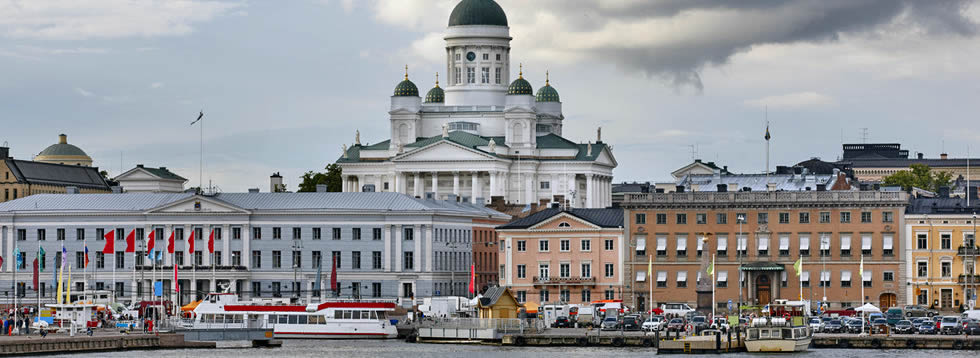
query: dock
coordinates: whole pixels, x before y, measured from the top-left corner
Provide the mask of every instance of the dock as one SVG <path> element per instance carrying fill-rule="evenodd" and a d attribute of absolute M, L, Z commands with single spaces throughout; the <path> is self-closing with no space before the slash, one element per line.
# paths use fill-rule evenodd
<path fill-rule="evenodd" d="M 953 336 L 933 335 L 878 335 L 836 334 L 815 334 L 811 343 L 811 349 L 832 348 L 888 349 L 935 349 L 958 350 L 980 350 L 980 336 L 971 336 L 957 335 Z"/>
<path fill-rule="evenodd" d="M 70 337 L 64 336 L 49 336 L 44 338 L 37 336 L 26 336 L 0 337 L 0 356 L 34 355 L 53 354 L 64 354 L 109 351 L 162 349 L 207 349 L 216 347 L 215 342 L 197 342 L 185 341 L 183 335 L 177 334 L 161 334 L 157 335 L 147 334 L 130 335 L 124 334 L 111 334 L 109 335 L 81 336 Z"/>

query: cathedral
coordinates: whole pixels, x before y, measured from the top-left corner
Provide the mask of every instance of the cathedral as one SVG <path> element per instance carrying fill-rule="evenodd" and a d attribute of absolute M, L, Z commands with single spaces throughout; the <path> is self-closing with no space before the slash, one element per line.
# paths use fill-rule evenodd
<path fill-rule="evenodd" d="M 610 206 L 613 169 L 618 165 L 609 146 L 602 141 L 600 128 L 594 142 L 576 143 L 561 136 L 564 123 L 561 98 L 545 73 L 545 85 L 536 91 L 524 74 L 522 65 L 514 66 L 511 61 L 510 31 L 506 14 L 494 0 L 462 0 L 451 13 L 445 36 L 445 75 L 441 84 L 437 76 L 433 87 L 422 97 L 406 71 L 405 78 L 394 89 L 389 110 L 390 140 L 362 146 L 358 133 L 353 146 L 344 149 L 337 163 L 343 170 L 344 192 L 368 191 L 397 192 L 415 196 L 443 200 L 454 197 L 458 200 L 480 203 L 502 198 L 507 204 L 558 203 L 565 207 L 598 208 Z M 511 81 L 512 72 L 516 69 L 517 78 Z"/>

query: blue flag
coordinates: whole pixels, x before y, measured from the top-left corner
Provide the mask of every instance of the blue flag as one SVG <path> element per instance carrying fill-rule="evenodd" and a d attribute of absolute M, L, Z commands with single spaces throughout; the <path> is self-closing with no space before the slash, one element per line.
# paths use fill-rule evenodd
<path fill-rule="evenodd" d="M 156 255 L 156 260 L 158 263 L 163 261 L 162 251 L 161 250 L 157 250 L 155 251 Z"/>
<path fill-rule="evenodd" d="M 23 263 L 24 258 L 20 250 L 19 251 L 19 247 L 15 247 L 14 252 L 16 264 L 16 267 L 19 268 Z"/>

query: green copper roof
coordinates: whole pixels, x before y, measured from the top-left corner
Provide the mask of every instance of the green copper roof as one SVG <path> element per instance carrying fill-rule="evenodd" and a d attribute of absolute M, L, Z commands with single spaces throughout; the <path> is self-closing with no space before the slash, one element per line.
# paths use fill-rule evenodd
<path fill-rule="evenodd" d="M 578 151 L 574 158 L 537 158 L 538 161 L 581 161 L 590 162 L 595 161 L 606 147 L 605 143 L 591 143 L 591 156 L 588 150 L 589 144 L 575 143 L 552 133 L 537 137 L 537 149 L 573 149 Z M 422 137 L 416 138 L 416 142 L 405 145 L 406 152 L 410 151 L 409 148 L 421 148 L 445 140 L 473 149 L 482 150 L 477 148 L 487 146 L 492 138 L 497 147 L 508 147 L 504 137 L 485 137 L 476 135 L 463 131 L 452 131 L 446 139 L 440 135 L 426 138 Z M 390 150 L 390 141 L 385 141 L 369 146 L 354 145 L 348 149 L 347 158 L 340 157 L 336 163 L 361 163 L 360 150 Z"/>
<path fill-rule="evenodd" d="M 410 96 L 419 97 L 419 92 L 417 86 L 412 82 L 406 78 L 406 79 L 399 83 L 396 87 L 394 91 L 394 96 Z"/>
<path fill-rule="evenodd" d="M 76 146 L 70 144 L 64 143 L 57 143 L 59 144 L 54 144 L 48 147 L 38 154 L 41 156 L 83 156 L 87 157 L 87 154 L 83 150 Z"/>
<path fill-rule="evenodd" d="M 529 82 L 522 77 L 517 78 L 519 79 L 514 80 L 511 84 L 508 89 L 508 95 L 533 95 L 533 88 Z"/>
<path fill-rule="evenodd" d="M 483 25 L 508 26 L 508 22 L 506 14 L 498 3 L 492 0 L 462 0 L 454 9 L 451 13 L 448 26 Z"/>
<path fill-rule="evenodd" d="M 558 92 L 550 84 L 546 84 L 546 85 L 538 90 L 536 98 L 536 102 L 560 102 L 560 98 Z"/>
<path fill-rule="evenodd" d="M 444 90 L 437 85 L 437 86 L 433 88 L 429 91 L 425 97 L 425 103 L 443 103 L 445 100 L 445 95 Z"/>

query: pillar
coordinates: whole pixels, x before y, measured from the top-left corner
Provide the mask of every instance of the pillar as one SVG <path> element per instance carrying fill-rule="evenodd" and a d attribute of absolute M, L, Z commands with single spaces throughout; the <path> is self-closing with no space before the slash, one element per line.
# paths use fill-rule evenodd
<path fill-rule="evenodd" d="M 458 197 L 460 193 L 460 175 L 458 171 L 454 171 L 453 174 L 453 194 L 457 196 Z"/>
<path fill-rule="evenodd" d="M 342 192 L 349 192 L 349 176 L 347 175 L 343 175 L 342 178 Z"/>
<path fill-rule="evenodd" d="M 383 225 L 383 244 L 384 244 L 382 253 L 383 257 L 382 267 L 383 271 L 390 272 L 391 270 L 391 258 L 392 250 L 391 246 L 392 240 L 391 233 L 392 225 Z"/>
<path fill-rule="evenodd" d="M 535 192 L 536 194 L 535 185 L 534 174 L 527 174 L 524 179 L 525 183 L 525 194 L 524 192 L 525 200 L 525 204 L 535 203 L 536 201 Z"/>
<path fill-rule="evenodd" d="M 560 178 L 558 174 L 551 174 L 550 179 L 551 193 L 551 197 L 549 200 L 550 202 L 555 200 L 554 198 L 559 195 L 558 187 L 560 183 Z"/>
<path fill-rule="evenodd" d="M 595 190 L 595 176 L 591 174 L 587 174 L 586 177 L 586 208 L 595 208 L 595 194 L 594 196 Z"/>
<path fill-rule="evenodd" d="M 417 197 L 421 197 L 420 191 L 421 193 L 421 173 L 417 172 L 414 173 L 413 184 L 414 184 L 413 189 L 413 196 Z"/>
<path fill-rule="evenodd" d="M 477 198 L 479 195 L 479 173 L 475 171 L 471 173 L 472 181 L 471 186 L 472 184 L 471 193 L 471 203 L 477 204 Z"/>
<path fill-rule="evenodd" d="M 242 230 L 243 230 L 242 237 L 242 256 L 241 260 L 242 264 L 247 270 L 251 270 L 250 262 L 251 258 L 250 244 L 252 231 L 249 224 L 244 224 Z M 250 287 L 246 287 L 246 291 L 250 290 Z M 243 285 L 248 283 L 246 281 Z"/>
<path fill-rule="evenodd" d="M 395 267 L 394 271 L 399 272 L 403 271 L 403 267 L 402 260 L 403 256 L 402 251 L 403 232 L 404 232 L 402 224 L 394 226 L 395 230 L 395 242 L 394 257 Z"/>
<path fill-rule="evenodd" d="M 497 186 L 497 177 L 498 173 L 494 171 L 490 171 L 489 174 L 489 179 L 490 191 L 489 196 L 492 197 L 496 195 L 498 191 Z"/>
<path fill-rule="evenodd" d="M 433 172 L 432 175 L 432 191 L 434 194 L 434 199 L 438 200 L 439 198 L 438 191 L 439 193 L 438 185 L 438 181 L 439 173 L 437 172 Z"/>
<path fill-rule="evenodd" d="M 570 207 L 576 207 L 577 204 L 572 196 L 572 192 L 577 191 L 576 184 L 576 175 L 572 174 L 567 178 L 568 182 L 566 184 L 566 191 L 565 195 Z M 578 192 L 575 196 L 579 196 Z"/>
<path fill-rule="evenodd" d="M 221 265 L 230 266 L 231 262 L 231 256 L 230 243 L 232 236 L 231 237 L 230 225 L 226 224 L 222 226 L 222 260 L 216 264 Z"/>

